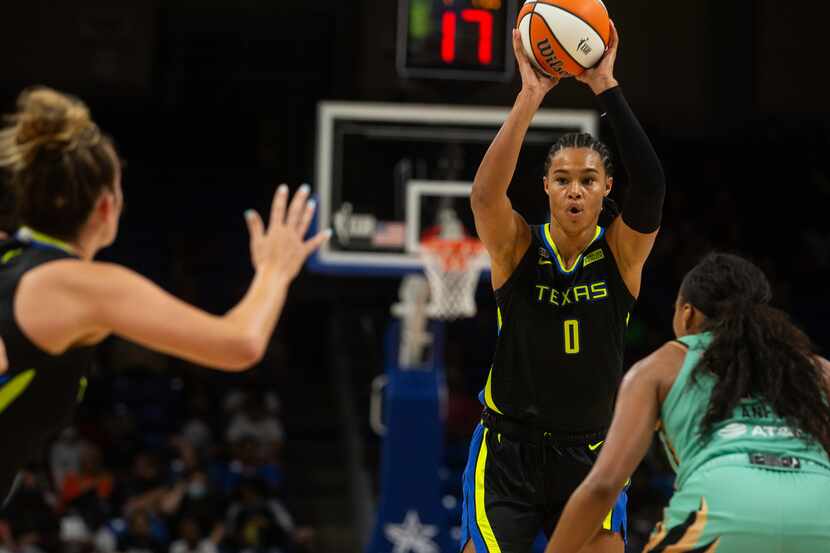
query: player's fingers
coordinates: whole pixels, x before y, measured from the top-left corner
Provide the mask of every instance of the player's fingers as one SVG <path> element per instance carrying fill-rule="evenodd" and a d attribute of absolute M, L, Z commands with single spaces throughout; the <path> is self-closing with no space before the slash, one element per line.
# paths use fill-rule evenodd
<path fill-rule="evenodd" d="M 320 232 L 310 239 L 304 243 L 305 250 L 307 255 L 309 255 L 315 251 L 332 236 L 332 229 L 327 229 Z"/>
<path fill-rule="evenodd" d="M 254 210 L 250 209 L 245 212 L 245 220 L 249 231 L 250 237 L 252 242 L 260 240 L 264 234 L 264 226 L 261 216 Z"/>
<path fill-rule="evenodd" d="M 307 203 L 302 216 L 298 229 L 300 236 L 305 236 L 313 219 L 316 207 L 316 201 L 313 197 Z"/>
<path fill-rule="evenodd" d="M 529 65 L 529 63 L 525 53 L 521 38 L 521 33 L 515 28 L 512 33 L 512 42 L 515 56 L 521 72 L 525 72 Z"/>
<path fill-rule="evenodd" d="M 614 51 L 618 48 L 619 44 L 619 35 L 613 20 L 609 20 L 610 28 L 610 34 L 608 48 L 609 51 Z"/>
<path fill-rule="evenodd" d="M 291 229 L 298 229 L 302 217 L 306 206 L 310 190 L 308 184 L 303 184 L 294 195 L 288 210 L 286 221 L 286 225 Z"/>
<path fill-rule="evenodd" d="M 269 230 L 275 225 L 280 225 L 284 224 L 285 218 L 285 214 L 288 196 L 288 188 L 286 184 L 281 184 L 277 189 L 273 200 L 269 224 Z"/>
<path fill-rule="evenodd" d="M 522 52 L 521 35 L 520 31 L 517 29 L 512 29 L 512 44 L 514 52 L 517 58 L 519 58 Z"/>

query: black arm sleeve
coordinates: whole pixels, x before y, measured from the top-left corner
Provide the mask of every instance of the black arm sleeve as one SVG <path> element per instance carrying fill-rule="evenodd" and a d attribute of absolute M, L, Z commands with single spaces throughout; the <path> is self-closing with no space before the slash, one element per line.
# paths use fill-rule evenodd
<path fill-rule="evenodd" d="M 621 88 L 617 86 L 604 92 L 597 97 L 601 107 L 608 119 L 615 135 L 623 164 L 629 176 L 629 187 L 623 204 L 622 213 L 623 221 L 633 230 L 646 234 L 656 231 L 660 226 L 666 189 L 665 176 L 661 163 L 649 139 L 624 97 Z"/>

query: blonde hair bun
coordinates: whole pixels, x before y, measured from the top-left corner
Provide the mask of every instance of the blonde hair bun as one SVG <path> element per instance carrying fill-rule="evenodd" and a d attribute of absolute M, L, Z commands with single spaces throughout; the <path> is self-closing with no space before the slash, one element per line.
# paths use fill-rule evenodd
<path fill-rule="evenodd" d="M 46 87 L 34 87 L 21 92 L 17 102 L 18 112 L 9 118 L 9 125 L 0 132 L 0 165 L 17 168 L 30 164 L 42 150 L 63 151 L 76 149 L 80 145 L 92 145 L 99 140 L 100 134 L 86 105 L 78 99 Z"/>

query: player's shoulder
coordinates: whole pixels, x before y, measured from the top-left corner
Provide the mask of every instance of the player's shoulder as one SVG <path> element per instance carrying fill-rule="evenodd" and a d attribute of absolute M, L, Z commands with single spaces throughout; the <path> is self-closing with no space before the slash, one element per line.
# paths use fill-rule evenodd
<path fill-rule="evenodd" d="M 675 381 L 684 363 L 688 349 L 683 343 L 674 340 L 668 342 L 633 365 L 624 378 L 623 385 L 635 383 L 647 382 L 655 387 L 658 392 L 661 401 L 665 398 Z"/>
<path fill-rule="evenodd" d="M 132 271 L 124 267 L 114 263 L 94 261 L 88 261 L 72 257 L 68 257 L 49 262 L 33 268 L 26 273 L 21 280 L 21 285 L 38 290 L 46 290 L 87 293 L 93 293 L 119 282 L 128 277 Z"/>

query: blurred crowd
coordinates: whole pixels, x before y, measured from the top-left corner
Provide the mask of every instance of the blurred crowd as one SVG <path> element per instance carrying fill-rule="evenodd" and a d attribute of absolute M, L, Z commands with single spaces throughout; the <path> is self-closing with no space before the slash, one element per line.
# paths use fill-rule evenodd
<path fill-rule="evenodd" d="M 281 461 L 286 436 L 280 419 L 280 401 L 275 392 L 252 387 L 234 388 L 215 398 L 216 387 L 183 386 L 181 379 L 138 373 L 103 378 L 93 383 L 99 393 L 79 415 L 77 425 L 66 429 L 49 447 L 43 458 L 19 474 L 16 492 L 0 519 L 0 553 L 283 553 L 311 551 L 314 530 L 297 524 L 281 498 L 286 478 Z"/>

